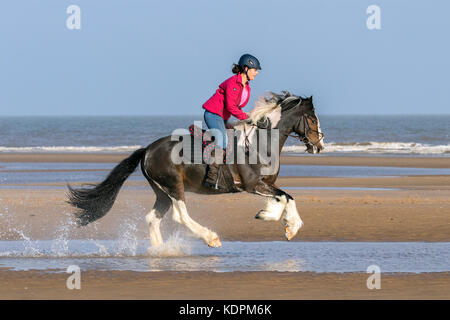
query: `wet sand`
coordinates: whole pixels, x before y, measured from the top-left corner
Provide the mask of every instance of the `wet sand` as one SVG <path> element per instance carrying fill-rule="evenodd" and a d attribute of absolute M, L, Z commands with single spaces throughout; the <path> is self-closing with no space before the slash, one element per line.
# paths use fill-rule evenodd
<path fill-rule="evenodd" d="M 421 189 L 385 191 L 331 190 L 287 190 L 296 200 L 299 213 L 305 224 L 293 241 L 450 241 L 450 189 L 438 187 L 431 189 L 429 185 Z M 284 240 L 282 225 L 278 222 L 267 222 L 254 219 L 255 214 L 265 206 L 265 198 L 245 193 L 208 196 L 186 193 L 187 208 L 192 218 L 201 224 L 217 232 L 222 239 L 228 241 L 259 241 Z M 2 240 L 17 240 L 22 237 L 11 226 L 26 231 L 26 235 L 34 239 L 50 239 L 56 237 L 60 227 L 70 221 L 73 210 L 65 201 L 66 190 L 62 189 L 1 189 L 0 194 L 0 207 L 4 208 L 1 213 L 0 233 Z M 153 192 L 149 190 L 121 190 L 114 206 L 107 215 L 93 224 L 80 228 L 72 227 L 71 238 L 81 238 L 113 239 L 118 238 L 122 223 L 132 222 L 136 224 L 136 231 L 139 238 L 145 239 L 149 236 L 144 219 L 145 215 L 153 206 L 155 199 Z M 180 227 L 171 218 L 171 211 L 168 211 L 161 225 L 163 236 L 167 237 Z M 380 178 L 365 178 L 367 184 L 379 182 Z M 432 183 L 447 183 L 448 179 L 443 177 Z M 351 179 L 335 179 L 350 185 Z M 288 178 L 291 183 L 302 178 Z"/>
<path fill-rule="evenodd" d="M 450 273 L 412 274 L 382 274 L 382 290 L 368 290 L 366 285 L 367 274 L 334 274 L 259 272 L 210 273 L 206 272 L 156 272 L 152 273 L 87 271 L 82 273 L 82 291 L 68 290 L 64 287 L 68 274 L 53 274 L 35 271 L 4 271 L 0 272 L 0 298 L 7 299 L 72 299 L 113 298 L 138 299 L 354 299 L 449 299 Z M 400 177 L 350 178 L 304 177 L 281 177 L 276 181 L 279 187 L 353 187 L 396 188 L 400 190 L 285 190 L 295 198 L 300 215 L 305 224 L 293 241 L 450 241 L 450 176 L 406 176 Z M 47 188 L 0 189 L 0 240 L 17 240 L 22 238 L 17 229 L 33 239 L 54 239 L 62 226 L 71 219 L 72 208 L 65 203 L 65 189 L 50 189 L 63 184 L 46 184 Z M 247 193 L 209 196 L 186 193 L 188 213 L 198 222 L 217 232 L 222 239 L 228 241 L 259 241 L 284 240 L 282 225 L 278 222 L 265 222 L 254 219 L 255 214 L 264 207 L 265 199 Z M 116 239 L 121 225 L 130 221 L 136 222 L 138 238 L 148 239 L 148 230 L 144 220 L 145 214 L 152 208 L 155 198 L 151 189 L 131 190 L 124 188 L 119 194 L 117 201 L 108 215 L 90 226 L 70 229 L 70 238 Z M 450 168 L 450 158 L 358 157 L 302 157 L 283 157 L 282 163 L 325 165 L 388 166 L 431 168 Z M 78 155 L 0 154 L 0 162 L 13 161 L 118 162 L 126 155 Z M 164 238 L 180 228 L 170 217 L 170 210 L 161 225 Z M 146 186 L 145 182 L 131 181 L 124 186 Z"/>
<path fill-rule="evenodd" d="M 380 166 L 403 167 L 432 168 L 450 168 L 450 157 L 427 157 L 371 156 L 330 156 L 323 154 L 294 156 L 283 154 L 280 161 L 283 164 L 316 165 L 345 166 Z M 101 162 L 114 163 L 123 160 L 129 154 L 99 154 L 77 153 L 0 153 L 0 163 L 3 162 Z"/>
<path fill-rule="evenodd" d="M 70 290 L 65 287 L 69 273 L 50 274 L 36 271 L 10 271 L 2 270 L 0 274 L 0 299 L 195 299 L 207 300 L 214 299 L 276 299 L 294 300 L 303 299 L 450 299 L 450 273 L 408 274 L 381 274 L 381 289 L 367 289 L 366 282 L 370 274 L 360 273 L 336 274 L 332 273 L 324 274 L 305 272 L 298 273 L 280 272 L 243 272 L 223 273 L 201 272 L 155 272 L 147 273 L 120 271 L 87 271 L 81 273 L 81 290 Z"/>

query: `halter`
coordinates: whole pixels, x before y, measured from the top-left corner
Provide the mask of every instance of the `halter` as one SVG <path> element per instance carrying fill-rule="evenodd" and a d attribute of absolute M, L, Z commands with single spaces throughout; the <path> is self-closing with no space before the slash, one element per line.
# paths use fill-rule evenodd
<path fill-rule="evenodd" d="M 298 134 L 296 135 L 282 133 L 286 136 L 292 137 L 302 141 L 302 142 L 306 144 L 310 144 L 316 147 L 319 142 L 324 138 L 324 134 L 323 133 L 318 131 L 311 128 L 307 120 L 310 117 L 306 114 L 303 114 L 300 119 L 302 123 L 303 135 Z M 307 133 L 311 131 L 314 132 L 318 134 L 319 138 L 316 142 L 313 142 L 308 138 Z"/>
<path fill-rule="evenodd" d="M 305 112 L 300 118 L 303 135 L 297 134 L 297 135 L 282 133 L 285 136 L 289 136 L 301 141 L 305 144 L 309 144 L 315 146 L 317 149 L 317 144 L 324 138 L 324 134 L 316 130 L 312 129 L 307 120 L 309 117 Z M 247 150 L 250 143 L 248 138 L 251 133 L 255 128 L 259 128 L 259 126 L 252 123 L 248 123 L 252 128 L 247 135 L 246 125 L 244 123 L 244 129 L 243 129 L 245 137 L 245 143 Z M 319 138 L 317 141 L 313 142 L 309 139 L 307 133 L 314 132 L 318 134 Z M 300 100 L 298 104 L 290 106 L 284 109 L 284 111 L 288 110 L 301 104 L 302 100 L 303 99 L 299 98 Z M 268 121 L 267 117 L 264 122 Z"/>
<path fill-rule="evenodd" d="M 310 144 L 316 147 L 319 142 L 324 138 L 324 134 L 318 131 L 311 128 L 307 120 L 310 117 L 305 113 L 301 116 L 300 120 L 302 124 L 303 133 L 302 137 L 301 135 L 297 133 L 297 135 L 287 134 L 283 133 L 283 135 L 287 136 L 292 137 L 301 141 L 306 144 Z M 316 142 L 311 142 L 307 135 L 310 131 L 314 132 L 318 134 L 319 138 Z M 294 107 L 300 106 L 302 100 L 303 99 L 299 98 L 299 103 L 295 105 L 286 108 L 283 110 L 288 110 Z"/>

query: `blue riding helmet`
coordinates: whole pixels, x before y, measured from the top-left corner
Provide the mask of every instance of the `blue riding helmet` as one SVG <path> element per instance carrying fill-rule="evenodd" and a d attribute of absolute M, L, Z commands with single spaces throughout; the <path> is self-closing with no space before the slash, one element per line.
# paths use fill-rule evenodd
<path fill-rule="evenodd" d="M 245 54 L 240 57 L 238 64 L 243 70 L 246 65 L 249 69 L 253 68 L 261 70 L 261 68 L 259 60 L 255 57 L 249 54 Z"/>

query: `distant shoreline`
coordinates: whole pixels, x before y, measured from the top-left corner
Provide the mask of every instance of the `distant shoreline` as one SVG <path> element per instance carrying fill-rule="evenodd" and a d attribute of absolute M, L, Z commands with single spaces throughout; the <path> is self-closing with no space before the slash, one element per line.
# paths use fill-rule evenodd
<path fill-rule="evenodd" d="M 70 114 L 66 115 L 44 114 L 37 114 L 33 115 L 25 114 L 19 115 L 15 114 L 5 115 L 0 115 L 0 118 L 43 118 L 45 117 L 52 118 L 87 117 L 97 118 L 104 117 L 119 118 L 127 117 L 131 118 L 142 117 L 176 117 L 180 118 L 185 117 L 198 117 L 199 119 L 203 119 L 203 112 L 198 114 L 132 114 L 106 114 L 102 115 L 96 114 L 92 115 L 82 114 L 76 115 Z M 332 117 L 359 116 L 365 117 L 370 116 L 370 117 L 374 116 L 387 117 L 395 117 L 410 116 L 425 117 L 446 116 L 450 116 L 450 113 L 403 113 L 381 114 L 353 114 L 349 113 L 343 114 L 331 114 L 319 113 L 318 116 Z"/>

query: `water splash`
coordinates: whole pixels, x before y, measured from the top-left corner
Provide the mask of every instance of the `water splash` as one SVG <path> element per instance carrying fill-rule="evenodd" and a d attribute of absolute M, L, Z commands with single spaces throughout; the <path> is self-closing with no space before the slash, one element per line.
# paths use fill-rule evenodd
<path fill-rule="evenodd" d="M 118 255 L 129 256 L 136 256 L 137 252 L 138 245 L 137 232 L 137 225 L 135 221 L 126 221 L 121 224 L 120 236 L 118 240 L 118 244 L 117 253 Z"/>
<path fill-rule="evenodd" d="M 21 256 L 27 257 L 30 256 L 35 257 L 39 257 L 44 255 L 39 248 L 39 241 L 35 240 L 33 240 L 28 236 L 25 234 L 23 230 L 19 230 L 15 228 L 11 228 L 10 230 L 17 233 L 20 237 L 22 240 L 23 250 L 18 252 L 15 250 L 9 253 L 13 255 L 18 254 Z M 4 256 L 5 251 L 0 254 Z"/>
<path fill-rule="evenodd" d="M 69 255 L 69 245 L 70 233 L 73 227 L 77 226 L 70 213 L 66 212 L 66 219 L 62 221 L 62 222 L 57 229 L 55 233 L 57 237 L 52 241 L 52 245 L 51 250 L 55 256 L 64 257 Z"/>
<path fill-rule="evenodd" d="M 98 255 L 102 257 L 105 257 L 110 256 L 110 252 L 109 254 L 107 247 L 105 245 L 101 244 L 95 242 L 95 244 L 98 248 Z"/>
<path fill-rule="evenodd" d="M 152 247 L 148 248 L 147 252 L 150 257 L 162 258 L 163 257 L 181 257 L 191 255 L 193 243 L 187 239 L 182 236 L 179 230 L 178 230 L 173 234 L 159 247 Z"/>
<path fill-rule="evenodd" d="M 126 206 L 133 214 L 127 216 L 120 226 L 119 232 L 118 247 L 116 251 L 118 255 L 129 256 L 136 256 L 139 244 L 138 233 L 138 228 L 139 224 L 143 222 L 143 217 L 145 212 L 145 208 L 138 203 L 134 202 L 127 201 Z"/>

